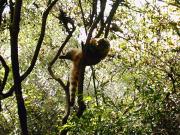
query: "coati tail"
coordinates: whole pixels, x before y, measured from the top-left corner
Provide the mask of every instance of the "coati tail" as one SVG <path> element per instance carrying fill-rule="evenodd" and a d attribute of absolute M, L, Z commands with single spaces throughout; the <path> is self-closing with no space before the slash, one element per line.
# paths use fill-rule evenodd
<path fill-rule="evenodd" d="M 105 58 L 107 56 L 110 49 L 110 44 L 108 40 L 104 38 L 98 40 L 96 39 L 91 39 L 89 43 L 82 49 L 84 50 L 78 49 L 73 49 L 68 52 L 64 57 L 60 57 L 60 58 L 64 58 L 65 57 L 68 59 L 72 60 L 73 64 L 72 71 L 71 69 L 70 87 L 70 106 L 73 106 L 75 102 L 76 93 L 78 85 L 79 77 L 79 70 L 81 60 L 82 62 L 85 66 L 95 65 Z"/>
<path fill-rule="evenodd" d="M 78 85 L 79 68 L 79 64 L 82 57 L 82 53 L 81 51 L 77 51 L 76 54 L 75 52 L 73 56 L 72 54 L 72 58 L 73 62 L 71 73 L 70 84 L 70 93 L 71 91 L 70 96 L 70 105 L 73 106 L 74 106 L 76 94 L 77 89 Z"/>

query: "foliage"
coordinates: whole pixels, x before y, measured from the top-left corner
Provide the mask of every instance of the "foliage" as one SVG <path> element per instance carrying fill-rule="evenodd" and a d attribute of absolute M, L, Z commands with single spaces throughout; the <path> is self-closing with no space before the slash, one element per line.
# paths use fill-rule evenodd
<path fill-rule="evenodd" d="M 56 53 L 67 34 L 62 25 L 60 25 L 57 16 L 60 5 L 69 15 L 73 17 L 77 26 L 75 33 L 63 51 L 66 52 L 71 48 L 76 47 L 80 47 L 81 40 L 85 40 L 84 23 L 81 17 L 80 7 L 77 0 L 71 1 L 67 1 L 63 0 L 54 7 L 47 20 L 46 33 L 35 68 L 32 72 L 23 82 L 22 86 L 24 99 L 27 112 L 29 134 L 36 135 L 55 135 L 65 128 L 70 129 L 69 134 L 76 135 L 89 135 L 96 134 L 107 135 L 112 134 L 116 135 L 123 134 L 127 135 L 146 134 L 165 134 L 167 135 L 180 134 L 180 65 L 179 18 L 178 14 L 180 13 L 178 1 L 133 1 L 129 0 L 120 5 L 112 23 L 114 23 L 118 26 L 118 30 L 111 29 L 109 37 L 111 41 L 111 51 L 107 59 L 95 66 L 93 71 L 90 67 L 86 68 L 85 80 L 84 85 L 85 101 L 87 105 L 87 109 L 80 119 L 75 116 L 76 106 L 72 110 L 72 115 L 67 123 L 63 127 L 61 123 L 65 110 L 65 94 L 63 90 L 56 81 L 52 79 L 47 70 L 49 63 Z M 19 50 L 20 70 L 22 75 L 26 71 L 32 58 L 40 32 L 42 12 L 44 11 L 48 2 L 47 0 L 39 1 L 28 0 L 23 2 L 22 13 L 22 17 L 20 25 Z M 0 112 L 0 134 L 20 134 L 19 124 L 14 96 L 2 101 L 2 112 Z M 2 22 L 0 30 L 0 54 L 5 58 L 7 65 L 11 68 L 9 31 L 8 29 L 10 21 L 9 13 L 5 13 L 6 16 Z M 59 60 L 53 67 L 54 73 L 66 83 L 69 77 L 70 62 Z M 91 4 L 89 0 L 88 2 L 82 2 L 86 19 L 91 8 Z M 12 71 L 10 69 L 10 74 L 5 88 L 9 89 L 13 83 Z M 1 64 L 0 67 L 0 80 L 2 79 L 5 72 Z M 95 78 L 93 78 L 93 72 L 95 72 Z M 108 1 L 110 6 L 112 1 Z"/>

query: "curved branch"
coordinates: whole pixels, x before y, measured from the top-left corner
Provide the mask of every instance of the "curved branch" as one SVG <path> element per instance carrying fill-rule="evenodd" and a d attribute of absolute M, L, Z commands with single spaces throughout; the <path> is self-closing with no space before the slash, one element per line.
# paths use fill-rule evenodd
<path fill-rule="evenodd" d="M 69 40 L 72 36 L 73 31 L 74 33 L 75 27 L 71 33 L 70 31 L 70 33 L 66 38 L 66 39 L 61 46 L 58 51 L 56 55 L 53 59 L 49 64 L 48 69 L 49 73 L 53 79 L 54 79 L 61 85 L 65 92 L 66 98 L 66 105 L 65 110 L 66 108 L 66 113 L 63 118 L 62 121 L 62 125 L 65 125 L 66 124 L 70 114 L 70 101 L 69 86 L 69 81 L 66 86 L 63 81 L 60 78 L 56 77 L 52 70 L 52 67 L 56 61 L 59 57 L 63 49 Z M 62 130 L 60 134 L 62 135 L 66 135 L 68 131 L 69 130 L 65 129 L 63 130 Z"/>
<path fill-rule="evenodd" d="M 55 5 L 58 0 L 54 0 L 47 8 L 44 12 L 42 17 L 42 21 L 41 30 L 40 36 L 38 40 L 37 44 L 33 58 L 29 67 L 26 71 L 21 77 L 21 81 L 22 81 L 30 74 L 34 67 L 36 63 L 39 52 L 44 38 L 46 27 L 46 23 L 48 15 L 53 6 Z"/>
<path fill-rule="evenodd" d="M 63 49 L 69 40 L 72 36 L 72 34 L 74 31 L 70 33 L 66 38 L 66 39 L 61 46 L 58 51 L 56 55 L 53 59 L 49 64 L 48 69 L 49 73 L 54 80 L 55 80 L 61 85 L 65 92 L 66 98 L 66 102 L 67 106 L 66 108 L 66 112 L 65 116 L 64 116 L 62 121 L 62 125 L 66 124 L 70 114 L 70 101 L 69 86 L 69 81 L 66 86 L 65 84 L 60 78 L 56 77 L 52 70 L 52 67 L 56 61 L 59 57 L 59 56 L 61 53 Z M 64 131 L 62 131 L 61 135 L 62 133 L 62 135 L 66 132 Z"/>
<path fill-rule="evenodd" d="M 75 31 L 75 27 L 74 27 L 71 29 L 73 30 L 68 32 L 69 34 L 66 38 L 65 40 L 59 49 L 57 53 L 50 63 L 49 62 L 48 69 L 49 73 L 53 79 L 54 79 L 61 85 L 65 92 L 66 98 L 66 104 L 67 106 L 65 107 L 66 111 L 66 113 L 63 118 L 62 121 L 62 125 L 65 125 L 66 124 L 70 114 L 70 101 L 69 86 L 69 81 L 66 86 L 65 84 L 60 78 L 56 77 L 52 70 L 52 67 L 59 57 L 63 49 L 68 42 L 72 36 L 73 32 Z M 62 130 L 60 134 L 62 135 L 66 135 L 68 131 L 69 130 L 65 129 L 63 130 Z"/>
<path fill-rule="evenodd" d="M 7 93 L 1 93 L 0 96 L 0 100 L 6 99 L 7 98 L 13 95 L 13 93 L 15 90 L 15 85 L 13 85 Z"/>
<path fill-rule="evenodd" d="M 66 85 L 65 87 L 65 85 L 60 78 L 60 81 L 54 74 L 52 70 L 52 67 L 53 65 L 59 57 L 63 49 L 68 42 L 70 38 L 71 38 L 74 31 L 75 31 L 75 27 L 66 38 L 65 40 L 59 49 L 57 53 L 51 62 L 49 63 L 48 70 L 53 79 L 57 80 L 65 90 Z"/>
<path fill-rule="evenodd" d="M 42 42 L 45 34 L 45 29 L 47 17 L 49 13 L 49 12 L 58 0 L 56 0 L 52 2 L 43 14 L 42 21 L 41 32 L 37 45 L 34 55 L 33 59 L 32 59 L 30 67 L 29 67 L 25 73 L 21 76 L 19 81 L 21 82 L 22 81 L 30 74 L 34 67 L 39 53 L 39 51 L 41 47 Z M 13 95 L 13 91 L 14 92 L 16 87 L 15 86 L 14 84 L 7 93 L 2 93 L 6 83 L 9 71 L 9 67 L 6 64 L 3 58 L 1 57 L 3 56 L 0 56 L 0 60 L 5 69 L 5 76 L 4 76 L 2 84 L 0 86 L 0 110 L 1 108 L 1 100 L 5 99 Z M 10 0 L 11 14 L 11 20 L 13 20 L 13 4 L 12 0 Z"/>

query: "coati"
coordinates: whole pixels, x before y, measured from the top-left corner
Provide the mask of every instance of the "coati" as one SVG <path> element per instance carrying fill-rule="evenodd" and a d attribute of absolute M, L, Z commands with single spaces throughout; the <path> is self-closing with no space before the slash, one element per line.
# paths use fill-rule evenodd
<path fill-rule="evenodd" d="M 83 49 L 73 49 L 69 51 L 66 55 L 58 57 L 61 59 L 68 59 L 72 61 L 73 62 L 71 71 L 70 86 L 70 93 L 71 91 L 70 98 L 70 105 L 73 106 L 75 101 L 75 95 L 78 84 L 78 80 L 79 70 L 80 62 L 83 62 L 81 63 L 85 65 L 83 66 L 89 66 L 94 65 L 98 63 L 106 57 L 110 49 L 110 45 L 109 41 L 105 38 L 98 39 L 100 40 L 93 38 L 95 39 L 91 39 L 89 43 L 84 46 Z"/>

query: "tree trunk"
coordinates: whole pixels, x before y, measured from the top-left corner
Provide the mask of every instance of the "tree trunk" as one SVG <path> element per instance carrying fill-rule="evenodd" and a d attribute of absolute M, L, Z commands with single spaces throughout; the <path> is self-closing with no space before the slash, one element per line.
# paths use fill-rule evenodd
<path fill-rule="evenodd" d="M 11 58 L 12 68 L 14 83 L 15 88 L 15 92 L 18 108 L 18 112 L 20 123 L 21 128 L 22 132 L 21 134 L 24 135 L 28 135 L 27 122 L 27 118 L 26 109 L 24 104 L 24 100 L 22 94 L 21 80 L 19 71 L 19 67 L 18 50 L 18 39 L 19 29 L 20 18 L 21 12 L 22 0 L 16 0 L 15 5 L 14 13 L 13 14 L 12 23 L 10 29 L 10 35 L 11 53 Z"/>

